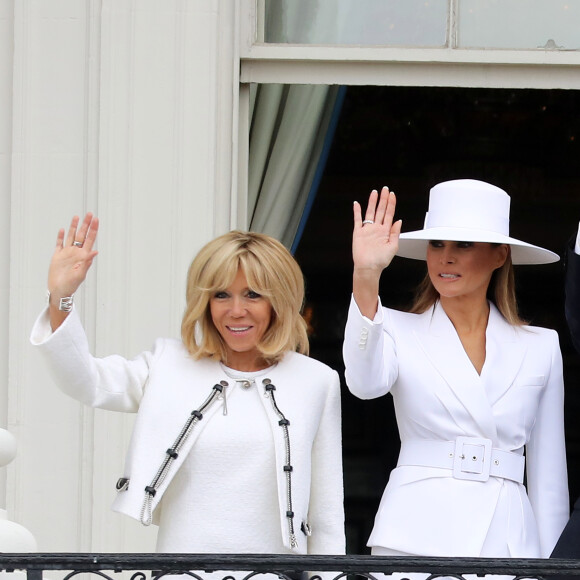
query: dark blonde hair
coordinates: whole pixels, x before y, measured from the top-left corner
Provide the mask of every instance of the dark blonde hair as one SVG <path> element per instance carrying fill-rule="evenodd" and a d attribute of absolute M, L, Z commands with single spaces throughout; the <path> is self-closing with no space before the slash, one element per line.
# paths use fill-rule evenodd
<path fill-rule="evenodd" d="M 182 340 L 190 354 L 196 359 L 206 357 L 226 362 L 226 352 L 223 339 L 213 324 L 209 307 L 211 296 L 230 287 L 240 268 L 244 273 L 249 287 L 269 301 L 272 308 L 271 322 L 257 348 L 267 363 L 272 364 L 280 360 L 286 352 L 291 351 L 308 354 L 309 346 L 305 322 L 301 314 L 304 300 L 304 280 L 300 267 L 287 249 L 277 240 L 264 234 L 236 230 L 216 238 L 204 246 L 193 260 L 188 271 L 186 293 L 186 307 L 181 326 Z"/>
<path fill-rule="evenodd" d="M 503 316 L 510 324 L 518 326 L 526 324 L 526 321 L 520 318 L 518 312 L 515 289 L 515 281 L 512 261 L 511 260 L 511 248 L 508 244 L 508 254 L 504 264 L 493 272 L 487 291 L 487 298 L 493 302 Z M 419 314 L 424 312 L 430 308 L 439 298 L 439 294 L 433 285 L 427 272 L 427 274 L 418 286 L 416 291 L 414 300 L 409 312 Z M 491 244 L 495 246 L 500 244 Z"/>

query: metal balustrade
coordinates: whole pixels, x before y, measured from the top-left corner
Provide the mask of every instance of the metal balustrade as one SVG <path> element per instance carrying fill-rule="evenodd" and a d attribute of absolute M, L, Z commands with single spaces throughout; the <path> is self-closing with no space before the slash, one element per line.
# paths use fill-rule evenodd
<path fill-rule="evenodd" d="M 236 555 L 230 554 L 156 554 L 94 553 L 0 553 L 0 570 L 7 572 L 22 571 L 26 572 L 28 580 L 41 580 L 44 573 L 51 571 L 69 572 L 63 577 L 67 580 L 79 574 L 90 573 L 107 580 L 115 580 L 115 573 L 132 571 L 131 580 L 156 579 L 174 574 L 185 574 L 197 580 L 204 580 L 212 573 L 216 573 L 220 579 L 231 578 L 234 571 L 237 580 L 257 578 L 266 574 L 275 574 L 283 580 L 294 580 L 309 571 L 324 573 L 325 580 L 335 580 L 358 577 L 372 580 L 380 578 L 382 574 L 405 573 L 424 573 L 426 580 L 442 577 L 465 579 L 467 575 L 502 575 L 517 579 L 531 578 L 544 579 L 567 576 L 571 580 L 580 575 L 580 560 L 554 559 L 431 558 L 419 558 L 360 555 L 333 556 L 319 555 L 312 556 L 255 554 Z"/>

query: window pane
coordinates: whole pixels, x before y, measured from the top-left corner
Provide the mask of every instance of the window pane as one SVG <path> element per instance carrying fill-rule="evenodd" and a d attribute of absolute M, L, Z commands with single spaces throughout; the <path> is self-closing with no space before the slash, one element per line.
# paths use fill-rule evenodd
<path fill-rule="evenodd" d="M 580 49 L 580 0 L 459 0 L 459 21 L 458 46 L 462 48 L 485 48 L 530 49 L 545 48 L 575 50 Z"/>
<path fill-rule="evenodd" d="M 265 41 L 270 43 L 367 45 L 441 47 L 446 43 L 448 0 L 265 0 Z"/>

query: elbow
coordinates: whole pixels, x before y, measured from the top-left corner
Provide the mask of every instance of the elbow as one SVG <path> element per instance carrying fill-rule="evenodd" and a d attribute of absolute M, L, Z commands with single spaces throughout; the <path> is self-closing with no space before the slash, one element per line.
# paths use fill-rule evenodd
<path fill-rule="evenodd" d="M 349 377 L 348 373 L 345 373 L 346 383 L 350 392 L 359 399 L 366 400 L 374 399 L 388 393 L 390 389 L 388 385 L 382 385 L 378 383 L 364 382 L 355 380 Z"/>

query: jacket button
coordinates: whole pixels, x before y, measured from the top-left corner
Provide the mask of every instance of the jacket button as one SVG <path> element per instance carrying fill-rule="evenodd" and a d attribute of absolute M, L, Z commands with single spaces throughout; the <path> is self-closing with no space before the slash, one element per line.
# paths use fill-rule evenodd
<path fill-rule="evenodd" d="M 117 491 L 124 491 L 128 489 L 129 483 L 129 478 L 127 478 L 121 477 L 123 478 L 119 478 L 116 484 L 116 487 Z"/>

